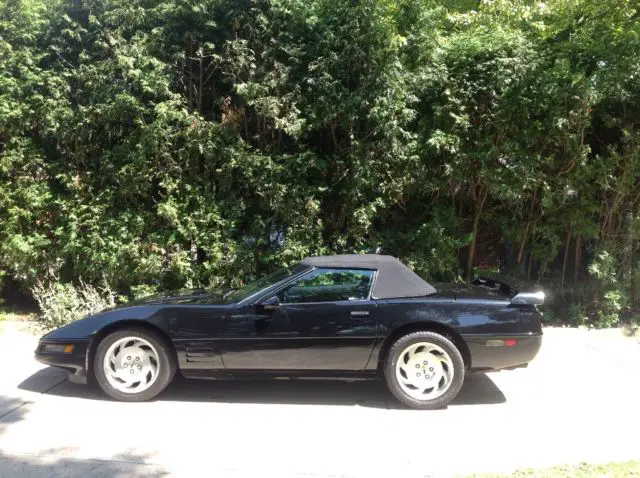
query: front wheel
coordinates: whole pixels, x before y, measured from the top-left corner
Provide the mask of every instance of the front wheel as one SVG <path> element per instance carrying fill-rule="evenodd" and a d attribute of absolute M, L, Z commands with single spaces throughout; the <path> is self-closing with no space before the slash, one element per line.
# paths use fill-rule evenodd
<path fill-rule="evenodd" d="M 173 352 L 162 338 L 147 330 L 138 328 L 130 328 L 117 331 L 105 337 L 98 345 L 94 358 L 94 372 L 97 382 L 104 392 L 116 400 L 133 402 L 149 400 L 163 391 L 172 380 L 176 370 L 176 365 Z"/>
<path fill-rule="evenodd" d="M 402 336 L 391 346 L 385 359 L 384 368 L 384 374 L 385 380 L 392 394 L 401 402 L 409 407 L 419 409 L 437 409 L 446 407 L 457 395 L 464 381 L 465 369 L 464 361 L 457 347 L 447 338 L 434 332 L 424 331 L 419 331 Z"/>

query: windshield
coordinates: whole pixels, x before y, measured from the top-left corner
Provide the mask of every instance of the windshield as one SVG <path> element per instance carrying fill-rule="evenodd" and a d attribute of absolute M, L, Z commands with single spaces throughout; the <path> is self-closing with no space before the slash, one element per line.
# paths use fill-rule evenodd
<path fill-rule="evenodd" d="M 231 302 L 239 302 L 253 295 L 258 292 L 279 282 L 294 274 L 296 274 L 307 269 L 309 267 L 298 264 L 292 267 L 285 267 L 271 274 L 251 282 L 238 289 L 233 290 L 226 295 L 225 299 Z"/>

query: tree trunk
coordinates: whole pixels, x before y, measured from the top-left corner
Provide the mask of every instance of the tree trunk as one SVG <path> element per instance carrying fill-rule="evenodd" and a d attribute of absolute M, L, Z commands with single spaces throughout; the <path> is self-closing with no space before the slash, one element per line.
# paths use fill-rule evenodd
<path fill-rule="evenodd" d="M 481 187 L 474 206 L 474 217 L 473 221 L 471 242 L 469 245 L 467 262 L 466 273 L 466 279 L 469 280 L 471 279 L 476 250 L 477 235 L 479 223 L 487 193 L 486 189 Z"/>
<path fill-rule="evenodd" d="M 631 306 L 635 312 L 640 305 L 638 294 L 638 290 L 640 287 L 639 279 L 640 277 L 640 263 L 635 265 L 635 262 L 639 262 L 637 259 L 637 254 L 633 254 L 639 244 L 637 244 L 638 240 L 634 238 L 632 241 L 633 246 L 631 252 L 631 262 L 632 266 L 630 287 L 631 289 L 630 298 Z"/>
<path fill-rule="evenodd" d="M 569 253 L 570 243 L 572 235 L 572 228 L 568 229 L 565 244 L 563 264 L 561 280 L 561 290 L 564 294 L 564 287 L 566 271 Z"/>
<path fill-rule="evenodd" d="M 211 107 L 210 105 L 211 111 L 211 116 L 215 121 L 216 115 L 216 110 L 215 106 L 216 98 L 216 85 L 215 78 L 213 78 L 211 85 Z"/>
<path fill-rule="evenodd" d="M 468 247 L 468 254 L 466 270 L 466 279 L 471 280 L 473 264 L 475 256 L 476 240 L 478 226 L 479 220 L 479 214 L 475 214 L 472 230 L 472 234 L 471 241 Z"/>
<path fill-rule="evenodd" d="M 524 253 L 525 247 L 528 239 L 529 233 L 531 226 L 531 221 L 528 221 L 526 225 L 524 234 L 520 246 L 517 258 L 517 262 L 518 264 L 522 264 Z"/>
<path fill-rule="evenodd" d="M 187 56 L 187 61 L 189 66 L 188 79 L 188 108 L 191 112 L 193 109 L 193 63 L 191 58 L 192 52 L 192 40 L 193 39 L 189 38 L 189 44 Z"/>
<path fill-rule="evenodd" d="M 579 278 L 581 266 L 581 237 L 577 235 L 576 240 L 575 248 L 574 269 L 574 279 L 573 277 L 574 282 L 577 282 Z"/>
<path fill-rule="evenodd" d="M 537 187 L 534 191 L 533 196 L 531 200 L 528 219 L 522 241 L 519 250 L 517 260 L 517 264 L 522 264 L 524 257 L 524 251 L 527 244 L 533 221 L 533 211 L 536 203 L 537 197 Z"/>
<path fill-rule="evenodd" d="M 624 228 L 624 235 L 626 236 L 625 243 L 623 247 L 623 257 L 621 266 L 622 272 L 621 276 L 625 279 L 629 279 L 627 283 L 631 285 L 634 272 L 633 269 L 633 232 L 632 228 L 633 222 L 633 214 L 631 209 L 623 214 Z"/>
<path fill-rule="evenodd" d="M 203 113 L 202 109 L 203 105 L 203 85 L 204 81 L 203 60 L 203 52 L 201 51 L 199 58 L 199 80 L 198 103 L 198 110 L 202 115 Z"/>

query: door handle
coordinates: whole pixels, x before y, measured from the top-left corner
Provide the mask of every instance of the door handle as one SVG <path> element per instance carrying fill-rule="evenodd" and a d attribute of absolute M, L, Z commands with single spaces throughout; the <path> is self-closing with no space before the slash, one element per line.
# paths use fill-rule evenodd
<path fill-rule="evenodd" d="M 370 312 L 368 311 L 351 311 L 350 316 L 354 318 L 368 317 L 370 314 Z"/>

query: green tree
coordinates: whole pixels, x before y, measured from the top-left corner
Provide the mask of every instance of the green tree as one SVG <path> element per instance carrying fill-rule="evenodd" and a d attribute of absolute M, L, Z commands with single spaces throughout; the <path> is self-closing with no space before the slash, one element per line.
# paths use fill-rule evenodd
<path fill-rule="evenodd" d="M 109 284 L 122 294 L 168 288 L 235 285 L 311 254 L 380 251 L 396 255 L 432 281 L 473 277 L 489 248 L 500 249 L 501 271 L 557 287 L 556 304 L 561 311 L 570 302 L 594 324 L 609 324 L 632 314 L 640 305 L 640 138 L 636 129 L 640 116 L 640 9 L 632 0 L 473 1 L 415 0 L 363 0 L 336 3 L 325 0 L 55 0 L 0 0 L 0 282 L 27 292 L 38 281 L 57 276 L 63 283 Z"/>

